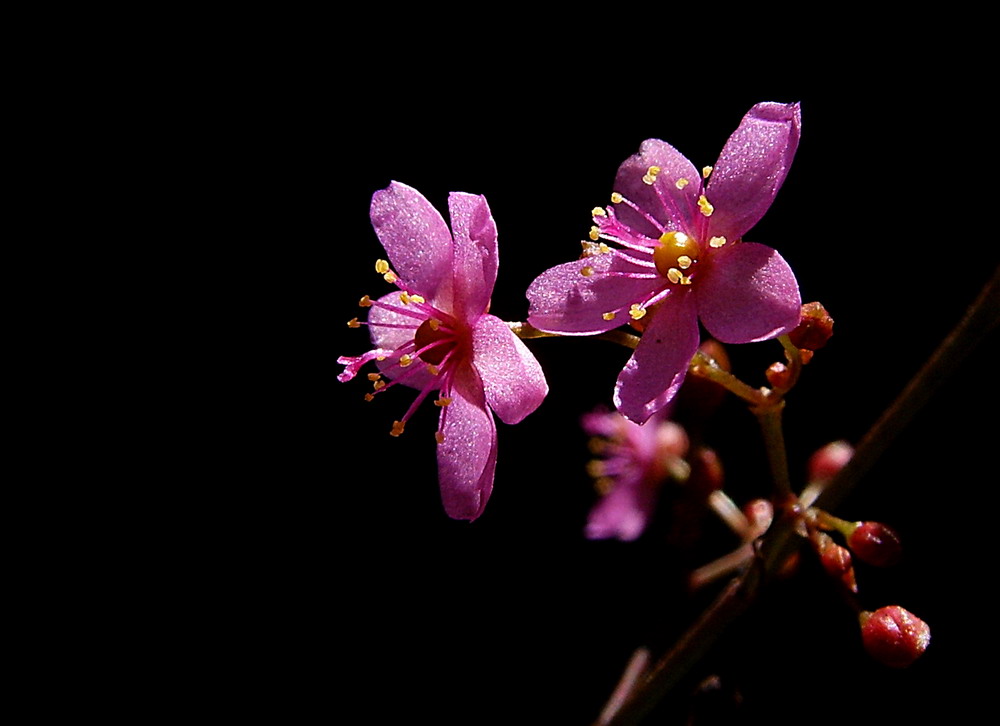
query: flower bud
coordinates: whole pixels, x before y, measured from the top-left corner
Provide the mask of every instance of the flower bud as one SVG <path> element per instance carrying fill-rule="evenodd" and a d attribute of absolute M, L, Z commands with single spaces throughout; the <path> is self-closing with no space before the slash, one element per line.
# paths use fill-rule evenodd
<path fill-rule="evenodd" d="M 800 322 L 796 328 L 789 333 L 789 338 L 797 348 L 813 351 L 818 350 L 823 347 L 833 334 L 833 326 L 834 322 L 820 302 L 813 302 L 802 305 Z"/>
<path fill-rule="evenodd" d="M 817 531 L 812 537 L 813 544 L 819 554 L 821 563 L 828 574 L 837 579 L 852 592 L 857 593 L 857 586 L 850 551 L 834 542 L 830 536 Z"/>
<path fill-rule="evenodd" d="M 835 441 L 821 448 L 812 455 L 807 466 L 809 482 L 822 484 L 827 482 L 835 476 L 849 461 L 853 455 L 854 451 L 853 447 L 845 441 Z"/>
<path fill-rule="evenodd" d="M 864 647 L 872 657 L 885 665 L 896 668 L 904 668 L 913 663 L 926 649 L 930 641 L 930 630 L 927 624 L 906 610 L 898 606 L 887 606 L 872 612 L 862 612 L 860 618 Z"/>
<path fill-rule="evenodd" d="M 765 373 L 767 379 L 771 386 L 775 388 L 787 389 L 791 375 L 789 369 L 783 364 L 779 362 L 775 362 L 769 366 Z"/>
<path fill-rule="evenodd" d="M 865 563 L 881 567 L 890 566 L 898 563 L 902 555 L 902 548 L 900 540 L 896 532 L 887 526 L 877 522 L 860 522 L 848 540 L 848 545 L 854 553 Z"/>

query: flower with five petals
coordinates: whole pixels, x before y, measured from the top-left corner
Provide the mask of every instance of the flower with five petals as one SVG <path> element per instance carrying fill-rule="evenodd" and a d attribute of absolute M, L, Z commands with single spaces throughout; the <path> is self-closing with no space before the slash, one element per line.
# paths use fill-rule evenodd
<path fill-rule="evenodd" d="M 742 237 L 766 212 L 785 178 L 798 144 L 800 124 L 799 104 L 760 103 L 750 109 L 724 147 L 716 164 L 699 171 L 670 144 L 651 138 L 619 168 L 610 207 L 593 209 L 594 225 L 582 259 L 553 267 L 535 279 L 526 293 L 531 305 L 528 322 L 540 330 L 567 335 L 591 335 L 609 331 L 626 320 L 642 330 L 642 338 L 618 379 L 613 400 L 620 413 L 641 424 L 675 397 L 699 342 L 699 319 L 712 336 L 725 343 L 746 343 L 774 338 L 792 330 L 799 322 L 801 302 L 797 282 L 788 264 L 775 250 L 760 244 L 742 241 Z"/>
<path fill-rule="evenodd" d="M 544 375 L 536 359 L 503 321 L 487 313 L 497 274 L 497 231 L 484 196 L 456 192 L 448 196 L 452 233 L 439 213 L 419 191 L 395 181 L 373 195 L 370 212 L 372 224 L 390 259 L 376 262 L 376 270 L 399 289 L 374 301 L 365 295 L 360 305 L 370 308 L 367 323 L 374 348 L 361 356 L 337 359 L 346 369 L 337 378 L 342 382 L 352 379 L 366 363 L 374 360 L 380 372 L 367 374 L 376 389 L 365 397 L 370 398 L 398 384 L 418 389 L 418 396 L 402 418 L 394 423 L 391 433 L 397 437 L 421 402 L 432 392 L 439 392 L 435 403 L 441 409 L 436 437 L 440 490 L 445 510 L 452 518 L 474 520 L 481 514 L 492 491 L 497 451 L 497 436 L 492 410 L 506 423 L 517 423 L 538 407 L 548 391 Z M 354 319 L 348 325 L 358 328 L 363 324 Z"/>

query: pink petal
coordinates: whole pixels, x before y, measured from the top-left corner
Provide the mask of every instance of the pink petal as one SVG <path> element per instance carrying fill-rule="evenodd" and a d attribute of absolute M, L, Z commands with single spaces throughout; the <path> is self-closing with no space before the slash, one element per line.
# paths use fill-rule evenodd
<path fill-rule="evenodd" d="M 699 331 L 694 297 L 689 290 L 669 297 L 653 311 L 653 318 L 643 333 L 640 343 L 618 378 L 614 398 L 615 405 L 623 415 L 639 425 L 643 423 L 673 399 L 685 376 L 688 366 L 698 347 Z"/>
<path fill-rule="evenodd" d="M 598 539 L 615 538 L 625 541 L 636 540 L 643 532 L 655 507 L 658 491 L 658 487 L 649 485 L 637 474 L 630 477 L 621 479 L 615 483 L 614 488 L 593 507 L 588 517 L 585 533 L 588 539 Z"/>
<path fill-rule="evenodd" d="M 400 277 L 419 292 L 439 305 L 450 307 L 451 296 L 452 238 L 441 215 L 420 192 L 406 185 L 394 181 L 385 189 L 376 192 L 373 196 L 370 210 L 371 220 L 376 233 L 385 249 L 394 270 Z"/>
<path fill-rule="evenodd" d="M 799 322 L 801 303 L 800 294 L 794 274 L 785 260 L 772 248 L 757 243 L 739 243 L 718 249 L 710 256 L 711 266 L 694 284 L 699 316 L 711 335 L 724 343 L 745 343 L 770 339 L 791 331 Z"/>
<path fill-rule="evenodd" d="M 731 241 L 742 237 L 766 212 L 782 184 L 791 164 L 798 144 L 800 131 L 800 104 L 760 103 L 751 108 L 725 145 L 709 179 L 705 194 L 715 209 L 710 221 L 710 235 L 723 235 Z"/>
<path fill-rule="evenodd" d="M 476 317 L 485 312 L 488 307 L 497 275 L 497 229 L 484 196 L 454 192 L 449 195 L 449 206 L 454 242 L 453 275 L 455 295 L 453 314 L 470 322 Z"/>
<path fill-rule="evenodd" d="M 668 143 L 658 139 L 648 139 L 642 143 L 639 152 L 628 159 L 620 166 L 613 189 L 660 222 L 665 228 L 692 230 L 692 215 L 697 209 L 696 203 L 701 187 L 701 174 L 689 160 Z M 621 203 L 614 206 L 617 217 L 636 232 L 657 239 L 661 233 L 657 228 L 625 204 Z M 656 176 L 655 187 L 644 182 L 643 178 L 652 165 L 661 168 Z M 677 183 L 679 179 L 686 179 L 688 183 L 678 190 Z"/>
<path fill-rule="evenodd" d="M 483 382 L 486 402 L 504 423 L 513 424 L 519 422 L 538 407 L 548 392 L 548 388 L 541 366 L 521 340 L 515 336 L 504 322 L 492 315 L 483 315 L 473 329 L 473 360 Z"/>
<path fill-rule="evenodd" d="M 405 314 L 406 307 L 400 301 L 400 294 L 397 290 L 382 297 L 377 301 L 393 307 L 401 311 L 390 310 L 377 305 L 373 306 L 369 309 L 368 320 L 371 339 L 375 347 L 391 352 L 413 343 L 417 326 L 423 321 Z M 430 383 L 434 376 L 427 372 L 425 364 L 420 359 L 403 369 L 392 360 L 387 359 L 376 363 L 380 371 L 391 380 L 397 380 L 405 376 L 401 384 L 421 389 Z M 394 325 L 407 327 L 383 327 Z"/>
<path fill-rule="evenodd" d="M 497 439 L 493 416 L 487 408 L 479 376 L 472 367 L 464 367 L 457 372 L 452 394 L 452 402 L 442 412 L 444 441 L 438 445 L 437 453 L 441 496 L 446 513 L 452 518 L 474 520 L 481 514 L 492 491 L 496 463 Z"/>
<path fill-rule="evenodd" d="M 607 273 L 648 274 L 651 270 L 623 261 L 618 255 L 604 254 L 593 256 L 556 266 L 544 272 L 532 282 L 526 293 L 530 303 L 528 323 L 541 330 L 572 335 L 588 335 L 608 331 L 629 320 L 620 313 L 612 320 L 604 319 L 603 314 L 617 310 L 628 309 L 631 304 L 643 302 L 654 290 L 667 284 L 664 278 L 635 278 Z M 594 273 L 586 277 L 580 273 L 586 267 L 591 267 Z"/>

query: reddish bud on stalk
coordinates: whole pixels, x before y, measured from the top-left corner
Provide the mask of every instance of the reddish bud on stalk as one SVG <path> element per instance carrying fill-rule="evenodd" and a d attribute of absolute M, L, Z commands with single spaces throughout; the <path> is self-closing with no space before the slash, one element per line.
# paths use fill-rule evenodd
<path fill-rule="evenodd" d="M 833 326 L 834 322 L 820 302 L 813 302 L 802 305 L 800 322 L 796 328 L 789 333 L 789 338 L 797 348 L 813 351 L 821 349 L 833 335 Z"/>
<path fill-rule="evenodd" d="M 930 640 L 930 630 L 927 624 L 906 610 L 898 606 L 887 606 L 872 612 L 861 612 L 860 619 L 864 647 L 872 657 L 885 665 L 895 668 L 904 668 L 913 663 L 928 647 Z"/>
<path fill-rule="evenodd" d="M 845 441 L 837 441 L 826 445 L 814 453 L 809 460 L 807 468 L 808 472 L 808 478 L 811 483 L 825 483 L 834 477 L 850 460 L 854 452 L 853 447 Z"/>
<path fill-rule="evenodd" d="M 857 527 L 848 539 L 848 545 L 857 557 L 867 564 L 882 567 L 894 565 L 902 558 L 902 548 L 900 540 L 896 532 L 887 526 L 877 522 L 859 522 Z"/>
<path fill-rule="evenodd" d="M 765 373 L 767 380 L 773 388 L 787 389 L 790 382 L 790 372 L 786 365 L 779 362 L 775 362 L 769 366 Z"/>
<path fill-rule="evenodd" d="M 816 532 L 812 537 L 813 544 L 820 556 L 821 563 L 828 574 L 837 579 L 852 592 L 857 593 L 857 586 L 850 552 L 845 548 L 835 543 L 831 537 L 821 532 Z"/>

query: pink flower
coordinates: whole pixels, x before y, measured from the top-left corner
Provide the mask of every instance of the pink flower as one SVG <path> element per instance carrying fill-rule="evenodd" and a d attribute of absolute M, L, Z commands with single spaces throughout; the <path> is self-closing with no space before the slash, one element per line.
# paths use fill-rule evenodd
<path fill-rule="evenodd" d="M 640 343 L 618 378 L 614 398 L 618 410 L 640 424 L 674 398 L 699 343 L 699 318 L 711 335 L 724 343 L 747 343 L 773 338 L 792 330 L 799 322 L 801 301 L 795 277 L 785 260 L 772 248 L 741 240 L 770 206 L 787 173 L 799 140 L 800 116 L 798 104 L 759 103 L 750 110 L 725 145 L 715 166 L 699 171 L 673 147 L 657 138 L 644 141 L 639 152 L 620 165 L 610 207 L 594 209 L 593 244 L 586 242 L 584 258 L 557 266 L 541 274 L 526 291 L 531 304 L 528 322 L 544 331 L 573 335 L 591 335 L 611 330 L 624 322 L 631 322 L 644 331 Z"/>
<path fill-rule="evenodd" d="M 372 222 L 392 264 L 379 259 L 375 269 L 400 290 L 373 301 L 365 295 L 360 305 L 371 308 L 367 322 L 375 348 L 361 356 L 338 358 L 346 370 L 337 377 L 341 382 L 352 379 L 367 362 L 374 360 L 380 372 L 367 374 L 376 389 L 367 399 L 400 383 L 420 391 L 402 418 L 394 423 L 391 434 L 398 436 L 417 407 L 432 391 L 440 392 L 435 403 L 441 410 L 436 436 L 441 495 L 446 512 L 453 518 L 474 520 L 481 514 L 492 491 L 498 441 L 492 411 L 506 423 L 517 423 L 539 406 L 548 390 L 542 370 L 534 357 L 503 321 L 487 313 L 497 273 L 497 231 L 484 196 L 456 192 L 448 196 L 453 235 L 436 209 L 414 188 L 395 182 L 374 194 L 370 210 Z M 362 325 L 355 319 L 349 323 L 353 328 Z"/>
<path fill-rule="evenodd" d="M 633 423 L 616 412 L 594 412 L 583 417 L 582 425 L 587 434 L 603 437 L 592 442 L 592 448 L 605 458 L 592 460 L 589 467 L 604 495 L 590 512 L 585 532 L 589 539 L 617 538 L 624 541 L 634 540 L 641 535 L 654 511 L 660 490 L 664 482 L 671 477 L 685 479 L 690 470 L 682 458 L 687 453 L 689 442 L 683 428 L 675 423 L 657 418 L 642 427 Z"/>

